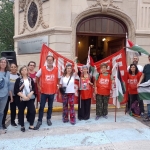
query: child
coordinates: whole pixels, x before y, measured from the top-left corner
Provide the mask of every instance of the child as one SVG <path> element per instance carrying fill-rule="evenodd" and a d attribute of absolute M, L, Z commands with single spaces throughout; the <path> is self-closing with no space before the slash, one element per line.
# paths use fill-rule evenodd
<path fill-rule="evenodd" d="M 100 65 L 101 69 L 101 73 L 98 76 L 98 77 L 97 81 L 96 79 L 94 84 L 95 86 L 96 102 L 96 116 L 95 120 L 97 120 L 102 116 L 107 119 L 108 109 L 108 103 L 110 94 L 111 84 L 111 76 L 107 71 L 107 65 L 108 64 L 104 63 Z"/>

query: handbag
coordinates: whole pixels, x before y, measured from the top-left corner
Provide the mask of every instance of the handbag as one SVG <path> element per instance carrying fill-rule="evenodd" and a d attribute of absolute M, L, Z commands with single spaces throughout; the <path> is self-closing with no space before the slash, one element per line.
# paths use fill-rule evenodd
<path fill-rule="evenodd" d="M 60 87 L 59 89 L 61 94 L 64 95 L 66 91 L 67 86 L 65 87 Z M 68 85 L 71 78 L 71 75 L 70 77 L 67 84 Z"/>
<path fill-rule="evenodd" d="M 0 89 L 2 89 L 3 88 L 5 84 L 5 79 L 3 78 L 6 77 L 6 71 L 4 77 L 1 78 L 0 81 Z"/>

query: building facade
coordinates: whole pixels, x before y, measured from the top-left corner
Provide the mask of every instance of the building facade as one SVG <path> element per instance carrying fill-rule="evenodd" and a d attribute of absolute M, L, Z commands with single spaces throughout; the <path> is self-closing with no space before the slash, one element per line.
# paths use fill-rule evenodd
<path fill-rule="evenodd" d="M 40 56 L 40 51 L 42 43 L 46 44 L 51 48 L 67 58 L 72 59 L 77 55 L 81 63 L 86 63 L 88 49 L 91 48 L 91 55 L 95 61 L 102 59 L 110 55 L 120 49 L 126 46 L 126 38 L 139 45 L 145 49 L 150 52 L 150 7 L 150 0 L 19 0 L 15 2 L 15 7 L 14 11 L 15 19 L 15 36 L 14 34 L 15 49 L 17 56 L 18 65 L 22 65 L 27 64 L 27 62 L 31 60 L 35 60 L 38 64 Z M 140 64 L 144 65 L 148 60 L 143 57 L 140 60 Z"/>

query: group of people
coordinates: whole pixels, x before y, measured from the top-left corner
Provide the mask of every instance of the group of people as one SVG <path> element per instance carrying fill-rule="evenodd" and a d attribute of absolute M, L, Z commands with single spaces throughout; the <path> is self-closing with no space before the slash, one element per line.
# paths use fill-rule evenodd
<path fill-rule="evenodd" d="M 93 90 L 96 95 L 96 115 L 95 120 L 98 120 L 101 116 L 107 119 L 108 109 L 108 103 L 110 95 L 111 84 L 114 82 L 112 77 L 107 71 L 107 63 L 102 63 L 100 67 L 100 73 L 98 73 L 95 80 L 91 77 L 89 73 L 89 69 L 87 65 L 82 66 L 82 71 L 79 70 L 77 66 L 76 59 L 73 65 L 69 63 L 66 64 L 64 72 L 61 77 L 58 73 L 58 68 L 54 66 L 54 56 L 46 56 L 46 65 L 41 68 L 37 73 L 35 70 L 36 64 L 34 61 L 30 61 L 28 65 L 20 68 L 18 74 L 18 67 L 16 63 L 11 63 L 9 69 L 9 64 L 6 58 L 1 58 L 0 61 L 0 134 L 6 133 L 7 128 L 5 124 L 6 117 L 8 110 L 9 103 L 10 103 L 11 117 L 11 126 L 18 127 L 17 123 L 15 122 L 16 114 L 16 107 L 18 107 L 18 123 L 21 127 L 21 131 L 25 133 L 24 118 L 24 111 L 27 106 L 27 113 L 26 117 L 29 124 L 29 130 L 38 130 L 42 124 L 43 114 L 45 105 L 48 100 L 47 125 L 50 126 L 52 125 L 51 119 L 54 96 L 61 87 L 66 91 L 62 95 L 63 110 L 62 115 L 62 121 L 65 123 L 69 122 L 69 120 L 72 125 L 76 124 L 76 116 L 74 107 L 75 89 L 75 79 L 80 78 L 79 96 L 78 107 L 78 120 L 88 120 L 90 117 L 91 99 L 93 96 Z M 128 88 L 129 96 L 131 101 L 130 104 L 135 100 L 139 99 L 137 90 L 137 86 L 141 83 L 143 79 L 146 81 L 150 79 L 150 64 L 145 66 L 142 74 L 142 68 L 137 65 L 138 61 L 138 57 L 134 57 L 133 65 L 132 63 L 128 69 Z M 38 116 L 38 121 L 35 127 L 34 125 L 35 115 L 36 114 L 35 105 L 35 100 L 39 91 L 41 93 L 40 98 L 40 106 Z M 144 107 L 142 99 L 139 104 L 140 104 L 141 114 L 144 114 Z M 149 120 L 150 116 L 150 105 L 148 105 L 148 115 L 145 119 Z M 70 106 L 70 112 L 68 107 L 68 103 Z M 69 115 L 69 111 L 70 113 L 70 118 Z M 150 62 L 150 55 L 149 60 Z"/>
<path fill-rule="evenodd" d="M 145 121 L 150 121 L 150 103 L 148 104 L 147 105 L 147 115 L 145 116 L 145 113 L 143 100 L 140 99 L 138 94 L 138 90 L 137 90 L 139 85 L 144 82 L 148 82 L 146 81 L 150 80 L 150 54 L 148 57 L 149 63 L 144 66 L 144 68 L 140 65 L 138 63 L 139 59 L 138 56 L 134 56 L 133 61 L 133 63 L 129 66 L 127 70 L 128 70 L 128 90 L 129 96 L 128 107 L 130 110 L 131 112 L 131 105 L 136 101 L 138 101 L 140 110 L 140 115 L 143 117 L 145 117 L 144 120 Z"/>

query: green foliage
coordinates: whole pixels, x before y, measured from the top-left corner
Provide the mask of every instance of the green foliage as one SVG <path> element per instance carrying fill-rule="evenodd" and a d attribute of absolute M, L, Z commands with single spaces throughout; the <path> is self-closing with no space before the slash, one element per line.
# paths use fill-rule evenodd
<path fill-rule="evenodd" d="M 13 7 L 13 3 L 8 0 L 4 0 L 0 0 L 0 51 L 4 51 L 7 50 L 5 51 L 13 50 L 14 48 L 14 42 L 13 38 L 14 34 L 14 24 Z M 2 1 L 2 5 L 1 2 Z"/>

